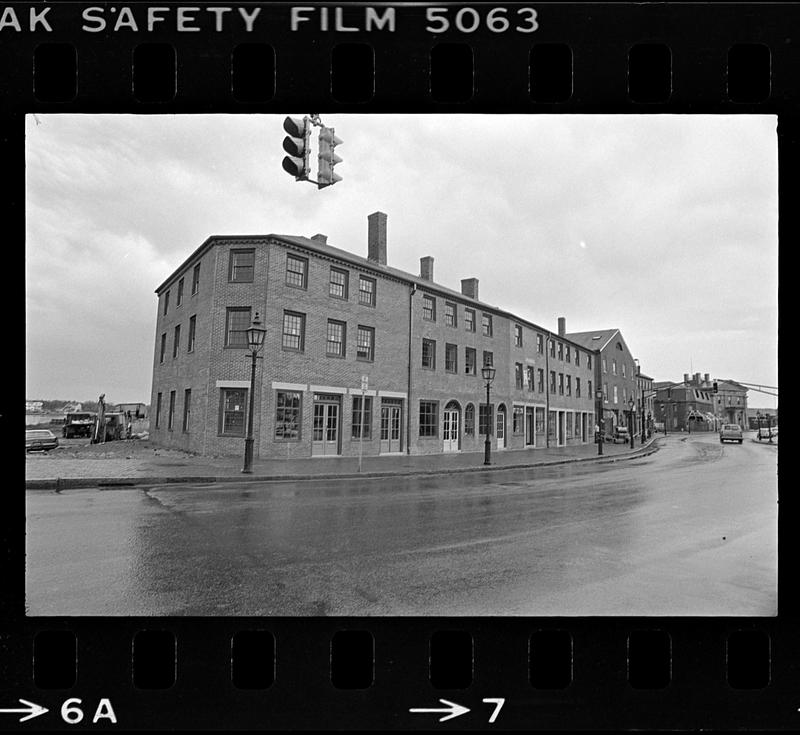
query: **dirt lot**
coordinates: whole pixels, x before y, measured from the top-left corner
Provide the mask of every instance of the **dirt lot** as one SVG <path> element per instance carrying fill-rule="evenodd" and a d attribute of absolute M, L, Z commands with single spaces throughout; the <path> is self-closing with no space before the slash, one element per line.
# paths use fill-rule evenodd
<path fill-rule="evenodd" d="M 148 458 L 156 456 L 169 457 L 189 457 L 194 455 L 183 451 L 160 448 L 152 444 L 147 440 L 132 439 L 107 442 L 103 444 L 91 444 L 87 438 L 76 438 L 64 439 L 55 431 L 51 429 L 59 438 L 59 448 L 45 452 L 30 452 L 26 455 L 31 458 L 41 457 L 56 458 L 67 458 L 71 459 L 80 458 L 92 459 L 117 458 L 127 459 Z"/>

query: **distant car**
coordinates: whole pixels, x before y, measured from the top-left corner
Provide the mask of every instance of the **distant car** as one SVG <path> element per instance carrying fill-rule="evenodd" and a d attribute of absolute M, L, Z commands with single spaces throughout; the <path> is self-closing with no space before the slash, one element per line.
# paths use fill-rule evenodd
<path fill-rule="evenodd" d="M 59 443 L 58 439 L 53 432 L 47 429 L 35 429 L 31 430 L 26 430 L 26 452 L 31 451 L 46 451 L 58 447 Z"/>
<path fill-rule="evenodd" d="M 613 443 L 628 443 L 630 440 L 630 434 L 628 428 L 624 426 L 616 426 L 612 438 Z"/>
<path fill-rule="evenodd" d="M 758 440 L 774 438 L 778 436 L 778 426 L 773 426 L 771 427 L 762 427 L 758 429 L 757 434 L 757 438 Z"/>
<path fill-rule="evenodd" d="M 723 424 L 720 433 L 720 442 L 722 443 L 726 441 L 735 441 L 741 444 L 743 441 L 743 436 L 741 427 L 735 424 Z"/>

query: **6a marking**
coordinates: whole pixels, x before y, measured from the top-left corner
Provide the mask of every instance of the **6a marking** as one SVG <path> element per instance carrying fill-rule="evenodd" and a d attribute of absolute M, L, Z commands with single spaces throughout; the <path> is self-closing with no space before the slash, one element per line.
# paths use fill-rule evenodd
<path fill-rule="evenodd" d="M 80 723 L 84 718 L 84 712 L 78 705 L 82 704 L 81 698 L 71 698 L 64 701 L 61 708 L 61 717 L 65 723 L 73 725 Z M 103 698 L 99 701 L 92 720 L 93 725 L 102 719 L 108 719 L 112 724 L 117 724 L 117 719 L 109 698 Z"/>

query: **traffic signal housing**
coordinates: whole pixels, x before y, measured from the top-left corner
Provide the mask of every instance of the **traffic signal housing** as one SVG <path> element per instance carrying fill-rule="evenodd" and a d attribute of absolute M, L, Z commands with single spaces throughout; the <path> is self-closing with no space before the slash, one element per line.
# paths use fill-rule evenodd
<path fill-rule="evenodd" d="M 335 153 L 335 148 L 339 145 L 341 145 L 343 141 L 336 137 L 334 128 L 330 128 L 323 126 L 320 131 L 318 141 L 319 145 L 318 162 L 318 189 L 335 184 L 343 178 L 334 172 L 334 166 L 343 160 Z"/>
<path fill-rule="evenodd" d="M 288 155 L 283 158 L 282 165 L 283 169 L 297 180 L 307 180 L 310 174 L 309 157 L 310 148 L 309 144 L 311 132 L 311 120 L 307 117 L 300 119 L 286 116 L 283 127 L 287 135 L 283 141 L 283 149 Z"/>
<path fill-rule="evenodd" d="M 715 394 L 718 393 L 718 384 L 715 380 L 713 383 L 713 391 Z"/>

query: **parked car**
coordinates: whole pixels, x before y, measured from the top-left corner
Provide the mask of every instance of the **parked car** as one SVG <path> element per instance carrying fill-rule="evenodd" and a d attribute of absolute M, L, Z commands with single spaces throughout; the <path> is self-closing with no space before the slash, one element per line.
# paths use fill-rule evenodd
<path fill-rule="evenodd" d="M 778 434 L 778 426 L 773 426 L 771 427 L 762 427 L 758 429 L 757 434 L 757 439 L 760 440 L 764 439 L 777 438 Z"/>
<path fill-rule="evenodd" d="M 613 443 L 630 443 L 630 434 L 627 426 L 615 426 L 612 438 Z"/>
<path fill-rule="evenodd" d="M 720 442 L 723 443 L 726 441 L 736 441 L 741 444 L 743 441 L 743 436 L 741 427 L 735 424 L 723 424 L 720 431 Z"/>
<path fill-rule="evenodd" d="M 31 451 L 45 451 L 58 447 L 59 443 L 58 439 L 53 432 L 47 429 L 34 429 L 30 430 L 26 430 L 26 452 Z"/>

